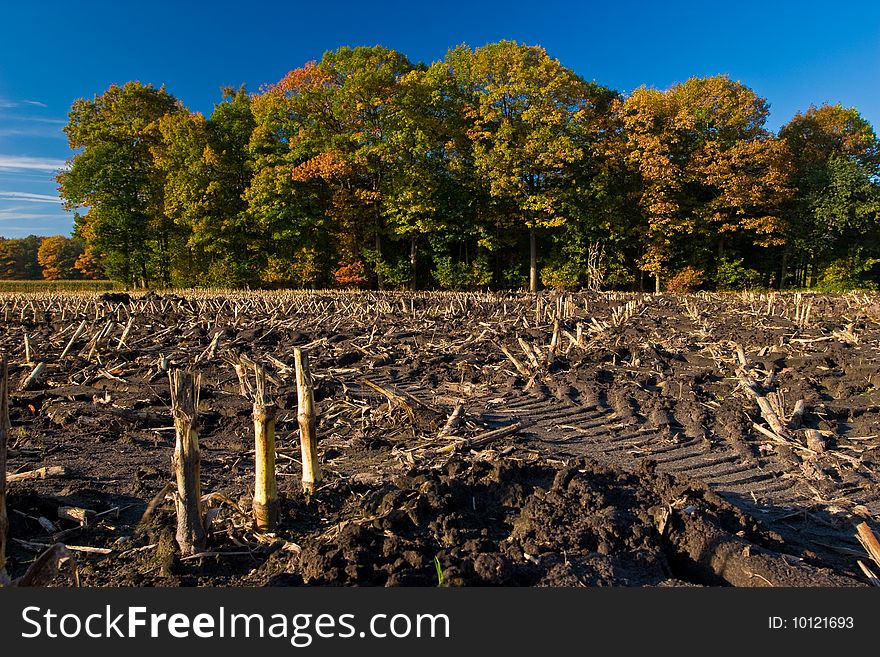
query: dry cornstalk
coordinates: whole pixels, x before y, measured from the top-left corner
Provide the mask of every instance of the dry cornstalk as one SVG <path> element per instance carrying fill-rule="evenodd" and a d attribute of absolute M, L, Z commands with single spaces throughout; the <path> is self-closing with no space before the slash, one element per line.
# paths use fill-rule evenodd
<path fill-rule="evenodd" d="M 471 448 L 484 445 L 494 440 L 511 435 L 520 430 L 524 426 L 520 421 L 513 424 L 483 433 L 468 440 L 467 446 Z"/>
<path fill-rule="evenodd" d="M 499 345 L 500 349 L 511 362 L 520 374 L 527 379 L 532 375 L 522 362 L 518 359 L 503 345 Z"/>
<path fill-rule="evenodd" d="M 854 323 L 849 323 L 844 330 L 836 330 L 832 332 L 832 336 L 843 342 L 845 342 L 854 345 L 858 344 L 859 340 L 858 334 L 854 330 Z"/>
<path fill-rule="evenodd" d="M 256 384 L 256 395 L 253 410 L 255 433 L 255 485 L 252 509 L 255 525 L 260 531 L 269 532 L 274 530 L 277 524 L 280 510 L 275 470 L 275 426 L 276 408 L 266 396 L 266 374 L 262 367 L 254 365 Z"/>
<path fill-rule="evenodd" d="M 15 581 L 14 585 L 21 587 L 47 586 L 58 573 L 62 564 L 66 562 L 70 564 L 70 576 L 73 586 L 79 586 L 79 575 L 76 560 L 66 546 L 60 543 L 55 543 L 49 547 L 37 557 L 24 574 Z"/>
<path fill-rule="evenodd" d="M 407 414 L 411 423 L 415 423 L 415 417 L 413 409 L 406 401 L 403 396 L 399 395 L 394 392 L 383 387 L 368 379 L 364 378 L 363 383 L 369 387 L 385 396 L 389 400 L 390 404 L 396 404 L 403 408 Z"/>
<path fill-rule="evenodd" d="M 880 567 L 880 542 L 867 523 L 863 521 L 856 526 L 859 539 L 874 562 Z"/>
<path fill-rule="evenodd" d="M 63 359 L 68 353 L 72 347 L 74 343 L 81 335 L 85 331 L 87 323 L 86 320 L 82 320 L 82 321 L 70 339 L 67 345 L 60 355 L 60 359 Z"/>
<path fill-rule="evenodd" d="M 536 370 L 540 368 L 540 362 L 538 357 L 535 353 L 534 348 L 522 338 L 518 336 L 518 341 L 523 352 L 532 365 Z"/>
<path fill-rule="evenodd" d="M 33 470 L 6 475 L 6 482 L 14 482 L 35 479 L 44 479 L 53 476 L 64 476 L 67 470 L 62 466 L 46 466 Z"/>
<path fill-rule="evenodd" d="M 795 404 L 793 411 L 789 420 L 788 427 L 793 430 L 800 428 L 805 410 L 805 399 L 799 399 Z"/>
<path fill-rule="evenodd" d="M 9 431 L 8 400 L 8 367 L 5 352 L 0 358 L 0 586 L 8 585 L 8 578 L 5 567 L 6 561 L 6 545 L 8 526 L 8 521 L 6 503 L 6 474 L 7 444 Z"/>
<path fill-rule="evenodd" d="M 314 404 L 313 385 L 308 362 L 308 355 L 299 348 L 294 348 L 298 405 L 298 420 L 300 431 L 303 491 L 307 493 L 313 493 L 317 484 L 321 482 L 321 472 L 317 448 L 316 418 Z"/>
<path fill-rule="evenodd" d="M 233 363 L 233 367 L 236 373 L 240 386 L 240 394 L 245 397 L 250 397 L 252 392 L 250 384 L 247 378 L 246 369 L 244 365 L 240 363 Z"/>
<path fill-rule="evenodd" d="M 560 323 L 558 319 L 554 321 L 553 330 L 551 340 L 549 348 L 549 353 L 551 357 L 555 356 L 557 348 L 559 343 L 560 329 Z"/>
<path fill-rule="evenodd" d="M 41 362 L 36 364 L 31 372 L 22 382 L 19 387 L 20 392 L 25 390 L 41 378 L 45 369 L 45 363 Z"/>
<path fill-rule="evenodd" d="M 457 449 L 470 449 L 482 446 L 494 440 L 511 435 L 520 430 L 524 426 L 520 421 L 516 423 L 503 427 L 485 432 L 470 439 L 465 440 L 442 447 L 436 450 L 439 453 L 448 453 L 453 452 Z"/>
<path fill-rule="evenodd" d="M 456 407 L 439 433 L 437 438 L 443 438 L 454 434 L 454 432 L 462 422 L 464 417 L 464 405 L 460 402 Z"/>
<path fill-rule="evenodd" d="M 127 323 L 120 338 L 116 348 L 117 351 L 121 349 L 125 343 L 125 341 L 129 334 L 133 325 L 134 319 L 134 315 L 130 315 Z"/>
<path fill-rule="evenodd" d="M 113 553 L 113 549 L 93 546 L 84 546 L 68 545 L 56 543 L 61 548 L 70 552 L 79 552 L 105 555 Z M 54 546 L 46 543 L 13 539 L 19 544 L 26 549 L 37 551 L 42 550 L 51 550 Z M 53 572 L 52 577 L 56 574 Z"/>
<path fill-rule="evenodd" d="M 201 506 L 200 457 L 196 422 L 199 397 L 199 376 L 187 371 L 176 370 L 169 372 L 172 412 L 176 433 L 176 442 L 172 463 L 177 483 L 177 493 L 175 497 L 175 503 L 177 514 L 177 529 L 176 538 L 181 551 L 184 556 L 200 552 L 205 549 L 206 536 Z"/>
<path fill-rule="evenodd" d="M 762 416 L 767 422 L 771 429 L 778 435 L 783 438 L 788 438 L 788 432 L 769 402 L 760 386 L 743 371 L 741 369 L 737 374 L 746 391 L 750 393 L 758 405 Z"/>
<path fill-rule="evenodd" d="M 208 347 L 201 353 L 197 359 L 199 361 L 207 359 L 212 359 L 216 352 L 219 342 L 221 336 L 221 332 L 217 331 L 214 335 Z"/>
<path fill-rule="evenodd" d="M 866 577 L 871 583 L 874 587 L 880 587 L 880 581 L 877 577 L 861 560 L 857 560 L 856 562 Z"/>
<path fill-rule="evenodd" d="M 818 430 L 812 429 L 805 430 L 806 442 L 807 447 L 817 453 L 823 453 L 826 449 L 826 442 L 822 434 Z"/>

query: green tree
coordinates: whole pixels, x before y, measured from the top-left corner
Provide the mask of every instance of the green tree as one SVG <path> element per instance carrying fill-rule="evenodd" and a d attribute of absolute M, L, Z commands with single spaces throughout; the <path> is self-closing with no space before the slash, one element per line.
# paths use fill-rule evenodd
<path fill-rule="evenodd" d="M 162 139 L 153 149 L 154 160 L 164 176 L 164 212 L 174 223 L 175 249 L 172 255 L 174 283 L 183 285 L 206 284 L 235 286 L 256 282 L 252 238 L 248 224 L 247 205 L 243 197 L 252 177 L 251 159 L 248 148 L 254 125 L 250 96 L 242 89 L 223 89 L 224 101 L 216 105 L 209 120 L 197 113 L 179 112 L 163 116 L 158 123 Z"/>
<path fill-rule="evenodd" d="M 71 148 L 78 151 L 57 178 L 61 195 L 68 209 L 88 208 L 86 212 L 75 216 L 75 232 L 92 252 L 98 254 L 108 275 L 129 285 L 148 285 L 155 281 L 167 285 L 171 282 L 171 236 L 173 224 L 164 213 L 164 177 L 154 161 L 153 148 L 162 140 L 158 122 L 163 116 L 180 111 L 181 104 L 163 89 L 130 81 L 123 86 L 113 85 L 103 94 L 91 100 L 81 99 L 73 103 L 65 131 Z"/>
<path fill-rule="evenodd" d="M 564 199 L 565 191 L 572 183 L 575 164 L 587 156 L 582 139 L 583 133 L 590 130 L 595 119 L 596 101 L 605 92 L 596 85 L 588 83 L 553 59 L 540 47 L 501 41 L 472 51 L 465 47 L 456 48 L 447 55 L 446 63 L 468 96 L 465 112 L 469 122 L 469 135 L 473 143 L 475 169 L 485 179 L 503 227 L 526 228 L 529 239 L 529 290 L 537 291 L 536 229 L 562 226 L 567 220 Z"/>
<path fill-rule="evenodd" d="M 40 245 L 45 238 L 32 235 L 19 239 L 8 239 L 0 237 L 0 279 L 40 279 L 41 271 L 37 256 Z"/>
<path fill-rule="evenodd" d="M 324 92 L 330 78 L 314 63 L 291 72 L 279 83 L 265 89 L 253 99 L 254 128 L 249 146 L 254 172 L 244 196 L 254 232 L 252 243 L 259 245 L 263 257 L 258 265 L 261 283 L 271 285 L 316 285 L 329 282 L 329 271 L 336 259 L 330 244 L 333 231 L 329 225 L 331 216 L 343 214 L 345 206 L 341 178 L 348 170 L 333 152 L 321 152 L 317 145 L 304 144 L 311 134 L 321 134 L 316 127 L 306 131 L 301 126 L 313 121 L 312 108 L 329 108 L 329 93 L 320 103 L 318 99 Z"/>
<path fill-rule="evenodd" d="M 23 249 L 21 240 L 15 239 L 0 238 L 0 279 L 19 279 L 26 278 L 25 273 L 25 254 Z"/>
<path fill-rule="evenodd" d="M 475 209 L 481 200 L 474 170 L 471 144 L 467 136 L 463 110 L 463 97 L 447 67 L 441 62 L 426 68 L 417 68 L 403 77 L 400 83 L 388 132 L 388 141 L 396 158 L 391 161 L 383 190 L 383 208 L 389 233 L 407 244 L 409 267 L 405 276 L 413 287 L 417 286 L 419 253 L 425 243 L 432 243 L 440 249 L 432 255 L 445 263 L 437 271 L 445 271 L 452 266 L 451 256 L 447 251 L 450 244 L 461 240 L 478 238 L 480 233 Z M 466 270 L 470 263 L 460 263 Z"/>
<path fill-rule="evenodd" d="M 795 277 L 796 284 L 815 285 L 820 270 L 834 260 L 850 258 L 863 245 L 875 246 L 866 255 L 879 255 L 878 214 L 880 206 L 880 143 L 870 123 L 863 118 L 855 108 L 846 108 L 838 104 L 809 108 L 805 113 L 799 113 L 780 130 L 780 137 L 787 143 L 794 169 L 793 181 L 796 192 L 787 212 L 789 239 L 789 246 L 783 257 L 782 276 L 785 280 L 790 257 L 795 259 L 798 272 Z"/>

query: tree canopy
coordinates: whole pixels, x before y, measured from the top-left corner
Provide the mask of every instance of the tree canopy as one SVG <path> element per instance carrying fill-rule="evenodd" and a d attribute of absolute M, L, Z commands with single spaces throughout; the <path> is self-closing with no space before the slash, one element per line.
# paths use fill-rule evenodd
<path fill-rule="evenodd" d="M 645 273 L 653 277 L 655 289 L 776 287 L 824 285 L 871 286 L 880 282 L 880 146 L 871 125 L 855 109 L 833 104 L 807 108 L 775 134 L 767 128 L 768 103 L 745 84 L 725 76 L 693 78 L 663 90 L 643 87 L 624 95 L 574 73 L 540 47 L 503 41 L 472 49 L 464 45 L 451 49 L 444 59 L 426 66 L 384 46 L 340 48 L 295 69 L 257 92 L 225 88 L 209 116 L 193 113 L 164 89 L 130 82 L 72 106 L 66 133 L 75 153 L 58 179 L 61 196 L 76 213 L 77 254 L 71 267 L 65 255 L 63 271 L 109 276 L 130 286 L 503 287 L 642 287 Z M 22 271 L 9 245 L 0 242 L 0 266 Z"/>

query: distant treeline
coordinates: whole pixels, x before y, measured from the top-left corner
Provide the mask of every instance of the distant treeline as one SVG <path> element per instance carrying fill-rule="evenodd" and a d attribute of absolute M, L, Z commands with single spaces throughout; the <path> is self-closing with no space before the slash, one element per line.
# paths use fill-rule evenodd
<path fill-rule="evenodd" d="M 105 278 L 99 266 L 85 254 L 84 244 L 80 239 L 61 236 L 44 237 L 31 235 L 20 239 L 9 239 L 0 237 L 0 280 L 64 280 L 101 279 Z"/>
<path fill-rule="evenodd" d="M 128 285 L 294 287 L 591 288 L 721 289 L 815 287 L 833 290 L 875 286 L 880 278 L 880 145 L 872 127 L 855 109 L 833 104 L 807 108 L 775 133 L 767 129 L 768 103 L 748 87 L 725 76 L 689 79 L 664 91 L 642 87 L 626 96 L 580 77 L 539 48 L 505 41 L 478 48 L 457 47 L 433 65 L 412 64 L 405 55 L 383 47 L 341 48 L 297 69 L 256 93 L 227 89 L 209 117 L 191 111 L 165 90 L 133 81 L 72 105 L 65 131 L 76 154 L 57 180 L 68 207 L 77 209 L 75 235 L 84 246 L 82 271 L 99 272 Z"/>

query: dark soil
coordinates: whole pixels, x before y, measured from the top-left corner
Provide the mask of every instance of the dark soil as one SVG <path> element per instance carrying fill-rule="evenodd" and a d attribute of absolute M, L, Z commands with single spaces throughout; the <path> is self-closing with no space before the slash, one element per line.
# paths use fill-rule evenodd
<path fill-rule="evenodd" d="M 880 515 L 880 296 L 706 295 L 687 297 L 609 294 L 547 295 L 329 294 L 151 295 L 4 296 L 2 345 L 10 360 L 11 409 L 10 474 L 63 465 L 65 475 L 9 482 L 9 574 L 20 577 L 41 550 L 58 541 L 71 547 L 82 584 L 93 586 L 310 585 L 443 586 L 859 586 L 868 583 L 856 560 L 878 571 L 854 536 L 856 524 L 866 519 L 876 532 Z M 173 502 L 168 496 L 143 523 L 146 506 L 172 478 L 170 464 L 174 444 L 167 369 L 192 366 L 203 377 L 198 422 L 202 460 L 202 488 L 211 522 L 208 546 L 201 557 L 182 559 L 177 551 Z M 281 521 L 274 534 L 257 533 L 249 519 L 253 480 L 252 400 L 244 395 L 233 364 L 254 361 L 267 368 L 277 411 L 278 463 Z M 312 497 L 301 492 L 293 355 L 295 345 L 310 353 L 324 481 Z M 774 440 L 756 403 L 740 384 L 742 371 L 756 381 L 787 423 L 796 400 L 804 400 L 802 423 Z M 464 421 L 445 436 L 439 432 L 458 403 L 465 405 Z M 45 362 L 45 374 L 23 391 L 19 386 L 37 362 Z M 805 429 L 820 430 L 825 451 L 807 449 Z M 62 360 L 60 356 L 83 320 L 87 324 Z M 85 523 L 72 518 L 70 508 L 84 510 Z M 517 425 L 497 438 L 488 431 Z M 69 583 L 65 568 L 52 582 Z M 744 369 L 735 351 L 738 344 L 747 360 Z"/>

